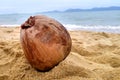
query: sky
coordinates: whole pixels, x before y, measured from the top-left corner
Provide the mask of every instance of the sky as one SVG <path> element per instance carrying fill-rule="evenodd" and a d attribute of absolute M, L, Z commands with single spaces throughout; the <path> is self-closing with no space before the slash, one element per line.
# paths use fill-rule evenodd
<path fill-rule="evenodd" d="M 78 8 L 83 9 L 87 9 L 95 7 L 103 7 L 116 6 L 120 6 L 120 0 L 0 0 L 0 14 L 5 13 L 31 13 L 42 12 L 56 10 L 63 11 L 67 9 L 74 8 L 72 9 Z"/>

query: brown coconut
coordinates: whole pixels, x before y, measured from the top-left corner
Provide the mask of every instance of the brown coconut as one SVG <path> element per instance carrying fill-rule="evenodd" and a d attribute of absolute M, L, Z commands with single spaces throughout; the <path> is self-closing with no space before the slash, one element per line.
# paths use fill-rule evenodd
<path fill-rule="evenodd" d="M 53 19 L 42 15 L 37 15 L 39 16 L 34 16 L 29 18 L 25 23 L 21 25 L 21 30 L 20 34 L 21 42 L 23 49 L 24 52 L 26 57 L 31 65 L 36 69 L 42 71 L 47 71 L 51 69 L 55 66 L 60 62 L 65 59 L 70 52 L 71 48 L 71 39 L 69 34 L 63 25 L 61 24 L 57 21 Z"/>

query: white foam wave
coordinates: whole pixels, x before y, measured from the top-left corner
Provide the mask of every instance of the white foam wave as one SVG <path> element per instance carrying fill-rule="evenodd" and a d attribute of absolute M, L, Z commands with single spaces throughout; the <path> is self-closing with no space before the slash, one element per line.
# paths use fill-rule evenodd
<path fill-rule="evenodd" d="M 92 31 L 105 32 L 119 33 L 120 33 L 120 26 L 112 26 L 106 25 L 108 26 L 96 25 L 91 26 L 87 25 L 76 25 L 68 24 L 64 24 L 64 25 L 67 29 L 68 30 L 72 30 L 70 31 L 77 30 L 85 30 Z M 15 25 L 0 25 L 0 27 L 18 27 L 21 25 L 17 24 L 13 24 Z"/>
<path fill-rule="evenodd" d="M 16 27 L 21 26 L 19 24 L 16 24 L 12 25 L 0 25 L 0 27 Z"/>
<path fill-rule="evenodd" d="M 63 25 L 69 30 L 85 30 L 96 31 L 103 32 L 107 32 L 120 33 L 120 26 L 112 26 L 106 25 L 108 26 L 96 25 L 98 26 L 94 25 L 93 26 L 85 25 L 73 25 L 69 24 L 65 25 L 65 24 Z"/>

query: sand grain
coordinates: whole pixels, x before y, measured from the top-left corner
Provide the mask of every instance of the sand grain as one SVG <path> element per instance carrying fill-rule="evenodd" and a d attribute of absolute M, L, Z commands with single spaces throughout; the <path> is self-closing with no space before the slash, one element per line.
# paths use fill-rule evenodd
<path fill-rule="evenodd" d="M 70 55 L 63 61 L 57 66 L 48 72 L 39 72 L 32 68 L 26 59 L 21 47 L 19 38 L 20 36 L 19 32 L 20 32 L 18 27 L 14 28 L 7 28 L 3 27 L 5 28 L 0 28 L 0 73 L 0 80 L 120 80 L 120 34 L 115 34 L 100 32 L 79 31 L 71 31 L 70 34 L 72 38 L 72 49 Z"/>

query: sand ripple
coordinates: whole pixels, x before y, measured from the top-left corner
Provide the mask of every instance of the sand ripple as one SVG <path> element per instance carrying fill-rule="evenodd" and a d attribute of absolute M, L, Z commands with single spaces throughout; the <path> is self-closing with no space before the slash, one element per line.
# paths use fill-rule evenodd
<path fill-rule="evenodd" d="M 119 34 L 115 34 L 98 32 L 76 31 L 74 31 L 70 32 L 72 39 L 73 47 L 72 45 L 72 50 L 70 54 L 67 58 L 54 68 L 48 72 L 39 72 L 32 68 L 26 59 L 21 47 L 19 39 L 19 28 L 1 28 L 0 31 L 1 35 L 0 33 L 0 80 L 120 80 L 120 36 Z"/>

